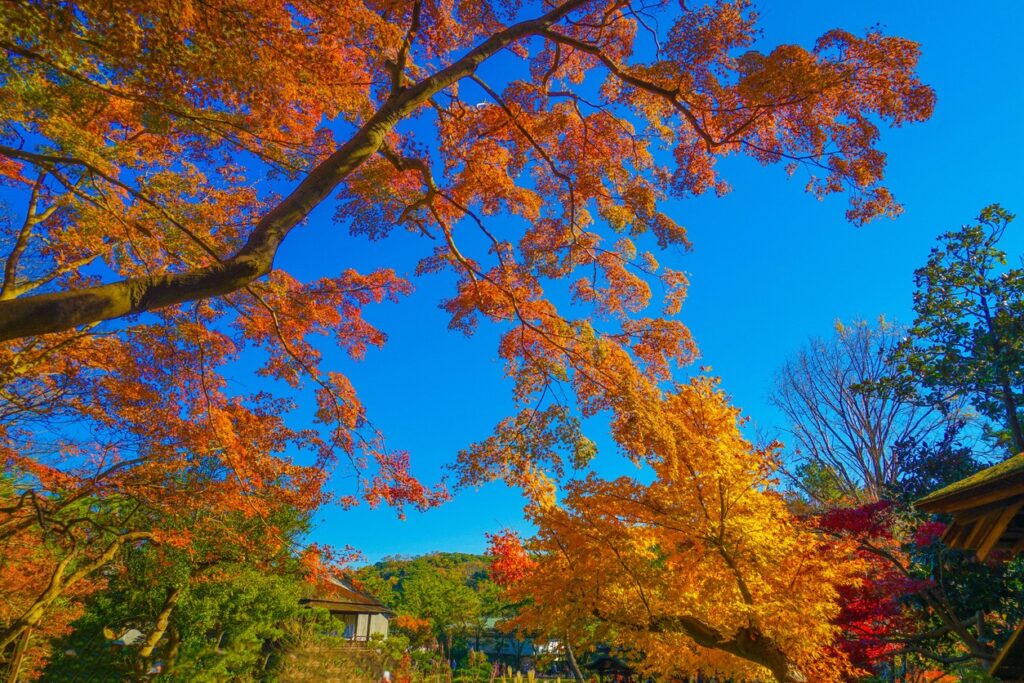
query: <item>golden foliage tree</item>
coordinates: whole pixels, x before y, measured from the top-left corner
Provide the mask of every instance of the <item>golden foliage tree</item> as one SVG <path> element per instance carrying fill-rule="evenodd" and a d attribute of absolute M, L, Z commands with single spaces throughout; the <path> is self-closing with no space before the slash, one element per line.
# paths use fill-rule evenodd
<path fill-rule="evenodd" d="M 568 486 L 563 501 L 541 496 L 527 510 L 540 531 L 527 545 L 530 557 L 503 535 L 491 542 L 499 577 L 508 585 L 510 596 L 527 604 L 515 623 L 570 642 L 614 645 L 641 655 L 644 669 L 667 677 L 701 674 L 742 678 L 770 675 L 782 683 L 839 681 L 852 672 L 844 654 L 834 647 L 839 588 L 857 582 L 864 568 L 851 543 L 824 537 L 791 513 L 774 487 L 775 446 L 757 449 L 741 436 L 737 414 L 711 380 L 698 379 L 668 395 L 657 418 L 658 426 L 628 448 L 649 463 L 655 476 L 651 484 L 625 477 L 609 481 L 592 476 Z"/>

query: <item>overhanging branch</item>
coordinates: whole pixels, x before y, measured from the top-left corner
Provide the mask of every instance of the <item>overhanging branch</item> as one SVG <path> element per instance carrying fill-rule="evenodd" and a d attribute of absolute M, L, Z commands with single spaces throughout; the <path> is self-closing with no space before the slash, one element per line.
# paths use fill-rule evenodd
<path fill-rule="evenodd" d="M 222 262 L 181 272 L 131 278 L 99 286 L 31 296 L 0 302 L 0 341 L 69 330 L 80 325 L 127 316 L 190 301 L 221 295 L 243 288 L 271 271 L 277 251 L 289 233 L 350 174 L 380 149 L 386 137 L 398 123 L 435 95 L 472 73 L 482 62 L 523 37 L 539 34 L 588 0 L 569 0 L 540 17 L 519 23 L 496 33 L 449 66 L 409 87 L 393 93 L 378 110 L 346 143 L 313 169 L 293 191 L 259 221 L 243 247 L 235 254 Z"/>

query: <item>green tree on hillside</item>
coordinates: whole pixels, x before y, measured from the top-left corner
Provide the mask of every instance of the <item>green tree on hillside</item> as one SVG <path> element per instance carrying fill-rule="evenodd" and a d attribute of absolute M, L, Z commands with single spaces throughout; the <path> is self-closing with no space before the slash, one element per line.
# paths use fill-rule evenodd
<path fill-rule="evenodd" d="M 481 602 L 478 595 L 454 573 L 418 568 L 403 580 L 404 607 L 416 615 L 429 620 L 446 659 L 451 660 L 456 637 L 465 637 L 481 612 Z"/>
<path fill-rule="evenodd" d="M 389 558 L 360 570 L 357 574 L 358 580 L 371 592 L 401 615 L 427 621 L 437 649 L 446 660 L 459 659 L 466 651 L 477 648 L 484 633 L 495 620 L 510 617 L 511 607 L 501 596 L 501 592 L 489 576 L 489 560 L 482 556 L 459 553 L 434 553 L 416 558 Z"/>

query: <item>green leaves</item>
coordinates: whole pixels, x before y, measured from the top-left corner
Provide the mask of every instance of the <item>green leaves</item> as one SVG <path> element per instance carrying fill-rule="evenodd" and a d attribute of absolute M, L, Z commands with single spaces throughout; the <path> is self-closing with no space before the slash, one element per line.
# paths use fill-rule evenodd
<path fill-rule="evenodd" d="M 1020 413 L 1024 396 L 1024 268 L 1009 268 L 1007 255 L 997 244 L 1014 216 L 997 204 L 983 208 L 975 223 L 943 234 L 924 267 L 915 271 L 914 309 L 917 317 L 901 353 L 905 369 L 917 377 L 932 392 L 931 399 L 938 402 L 955 395 L 966 397 L 978 412 L 990 421 L 990 435 L 1012 453 L 1024 452 L 1024 436 Z"/>

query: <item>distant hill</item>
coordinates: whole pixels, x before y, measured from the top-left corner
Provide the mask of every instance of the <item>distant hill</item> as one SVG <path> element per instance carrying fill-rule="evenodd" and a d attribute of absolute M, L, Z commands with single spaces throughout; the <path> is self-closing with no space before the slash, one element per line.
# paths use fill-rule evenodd
<path fill-rule="evenodd" d="M 415 557 L 395 556 L 386 557 L 376 563 L 359 569 L 356 573 L 358 579 L 371 582 L 378 580 L 389 582 L 393 581 L 396 588 L 400 592 L 403 581 L 409 577 L 434 572 L 461 579 L 463 584 L 471 588 L 477 588 L 481 582 L 489 581 L 489 573 L 490 559 L 483 555 L 453 552 L 436 552 Z"/>

